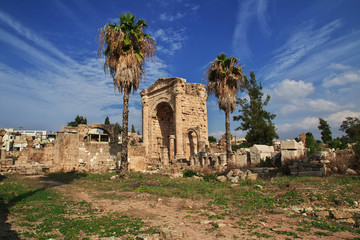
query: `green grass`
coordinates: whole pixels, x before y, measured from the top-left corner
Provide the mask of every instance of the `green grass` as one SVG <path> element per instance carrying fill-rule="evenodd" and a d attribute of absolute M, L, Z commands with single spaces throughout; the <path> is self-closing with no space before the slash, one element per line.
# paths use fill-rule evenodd
<path fill-rule="evenodd" d="M 126 192 L 145 193 L 162 197 L 176 197 L 185 199 L 202 200 L 208 203 L 208 209 L 219 209 L 227 214 L 208 215 L 209 219 L 219 220 L 227 218 L 233 219 L 238 222 L 238 227 L 249 230 L 254 237 L 267 238 L 271 235 L 255 230 L 259 222 L 250 222 L 250 218 L 244 218 L 240 221 L 236 220 L 243 216 L 254 216 L 259 213 L 268 212 L 303 203 L 312 204 L 319 204 L 323 207 L 328 208 L 333 207 L 336 201 L 340 200 L 350 205 L 360 198 L 360 182 L 359 177 L 331 177 L 323 178 L 307 177 L 303 178 L 295 177 L 276 177 L 270 180 L 240 181 L 238 189 L 232 189 L 230 182 L 221 183 L 214 181 L 215 175 L 208 174 L 205 181 L 200 181 L 189 178 L 172 179 L 168 177 L 157 174 L 148 175 L 139 173 L 130 173 L 128 177 L 109 180 L 115 173 L 99 174 L 73 173 L 53 173 L 45 175 L 42 180 L 50 180 L 68 184 L 75 188 L 91 189 L 96 197 L 114 200 L 123 200 L 126 196 Z M 94 208 L 91 203 L 83 201 L 75 201 L 66 197 L 53 189 L 47 189 L 38 181 L 10 175 L 1 181 L 0 188 L 0 198 L 6 203 L 0 206 L 3 210 L 8 211 L 18 220 L 16 224 L 24 229 L 21 233 L 23 238 L 45 239 L 49 238 L 74 239 L 85 239 L 93 235 L 101 237 L 130 235 L 134 236 L 144 232 L 157 232 L 156 228 L 149 227 L 140 219 L 114 213 L 105 213 L 100 209 Z M 346 231 L 358 234 L 360 230 L 323 220 L 307 218 L 299 225 L 295 232 L 279 231 L 275 233 L 296 239 L 301 234 L 309 234 L 313 229 L 320 230 L 313 233 L 318 237 L 331 235 L 336 232 Z M 197 213 L 190 213 L 187 218 L 193 218 Z M 217 230 L 219 226 L 213 225 L 211 231 Z M 195 172 L 187 172 L 188 176 Z M 298 213 L 295 217 L 302 217 Z"/>
<path fill-rule="evenodd" d="M 8 211 L 17 218 L 16 224 L 25 228 L 20 234 L 26 238 L 45 239 L 52 238 L 77 239 L 94 235 L 101 237 L 108 237 L 112 236 L 119 237 L 129 234 L 134 236 L 143 233 L 152 233 L 157 232 L 156 228 L 146 227 L 144 222 L 140 219 L 118 214 L 117 212 L 111 213 L 103 214 L 103 210 L 93 208 L 92 204 L 85 201 L 76 202 L 62 195 L 55 190 L 51 189 L 39 188 L 39 186 L 31 181 L 25 183 L 22 179 L 18 179 L 14 176 L 11 176 L 7 179 L 3 180 L 3 184 L 0 185 L 0 195 L 5 203 L 2 210 Z M 62 180 L 68 181 L 71 178 L 65 178 L 56 176 L 57 181 Z"/>

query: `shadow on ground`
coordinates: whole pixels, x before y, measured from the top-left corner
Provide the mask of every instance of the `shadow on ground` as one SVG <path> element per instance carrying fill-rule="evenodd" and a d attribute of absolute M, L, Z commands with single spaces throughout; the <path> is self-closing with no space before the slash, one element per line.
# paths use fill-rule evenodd
<path fill-rule="evenodd" d="M 43 183 L 44 187 L 29 191 L 19 195 L 12 198 L 6 203 L 4 199 L 0 193 L 0 239 L 8 240 L 16 240 L 20 238 L 17 232 L 11 229 L 11 224 L 7 223 L 10 212 L 10 208 L 14 206 L 19 202 L 37 193 L 45 190 L 54 186 L 69 184 L 73 182 L 76 178 L 77 179 L 88 176 L 84 173 L 69 172 L 71 173 L 54 173 L 43 176 L 39 178 Z M 0 182 L 3 182 L 6 178 L 6 176 L 0 175 Z"/>

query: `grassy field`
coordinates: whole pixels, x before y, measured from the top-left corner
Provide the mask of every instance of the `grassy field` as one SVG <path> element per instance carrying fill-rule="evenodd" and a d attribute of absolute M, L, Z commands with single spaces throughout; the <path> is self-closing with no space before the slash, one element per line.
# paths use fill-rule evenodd
<path fill-rule="evenodd" d="M 241 239 L 245 236 L 257 239 L 315 239 L 319 237 L 338 239 L 360 239 L 359 220 L 355 215 L 355 224 L 340 224 L 329 216 L 322 218 L 318 217 L 317 210 L 327 211 L 333 209 L 351 209 L 359 214 L 360 186 L 360 178 L 335 176 L 323 178 L 309 177 L 279 177 L 263 180 L 241 182 L 235 185 L 213 181 L 213 176 L 206 177 L 207 181 L 200 181 L 189 178 L 172 179 L 167 176 L 133 173 L 125 178 L 109 179 L 114 174 L 53 173 L 45 176 L 29 177 L 14 175 L 1 176 L 0 189 L 0 205 L 1 209 L 0 238 L 17 239 L 97 239 L 116 236 L 120 239 L 132 239 L 145 234 L 157 235 L 164 226 L 175 228 L 178 232 L 188 228 L 199 228 L 198 235 L 207 239 Z M 132 205 L 136 212 L 124 211 L 124 207 Z M 197 239 L 189 236 L 185 233 L 183 239 Z M 152 215 L 144 214 L 151 211 Z"/>

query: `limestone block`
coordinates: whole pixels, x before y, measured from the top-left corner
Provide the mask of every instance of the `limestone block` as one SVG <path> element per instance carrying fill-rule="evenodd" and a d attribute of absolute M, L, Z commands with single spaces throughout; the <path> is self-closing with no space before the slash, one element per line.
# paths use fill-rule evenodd
<path fill-rule="evenodd" d="M 217 179 L 218 181 L 223 183 L 227 181 L 227 180 L 226 176 L 218 176 Z"/>
<path fill-rule="evenodd" d="M 285 140 L 287 141 L 282 141 L 281 144 L 281 150 L 302 150 L 302 151 L 304 150 L 304 146 L 302 142 L 297 142 L 294 140 Z"/>
<path fill-rule="evenodd" d="M 233 177 L 229 178 L 229 179 L 231 182 L 232 183 L 238 183 L 239 181 L 239 176 L 237 176 Z"/>
<path fill-rule="evenodd" d="M 245 174 L 239 169 L 233 169 L 232 172 L 233 170 L 233 175 L 238 176 L 243 175 L 241 174 Z"/>
<path fill-rule="evenodd" d="M 331 214 L 335 219 L 346 219 L 351 218 L 353 217 L 352 213 L 338 210 L 333 210 L 332 209 Z"/>
<path fill-rule="evenodd" d="M 345 173 L 348 175 L 357 175 L 357 172 L 354 170 L 350 168 L 348 168 Z"/>

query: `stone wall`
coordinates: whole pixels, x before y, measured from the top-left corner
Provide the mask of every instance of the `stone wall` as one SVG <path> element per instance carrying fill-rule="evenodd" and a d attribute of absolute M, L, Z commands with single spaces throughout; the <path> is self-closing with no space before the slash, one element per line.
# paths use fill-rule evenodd
<path fill-rule="evenodd" d="M 184 159 L 190 161 L 190 158 L 198 153 L 203 151 L 208 144 L 207 115 L 206 103 L 207 97 L 204 85 L 187 83 L 185 79 L 177 78 L 160 78 L 150 87 L 141 92 L 143 109 L 143 145 L 144 145 L 148 163 L 152 164 L 156 163 L 160 166 L 168 167 L 170 163 L 175 163 Z"/>

